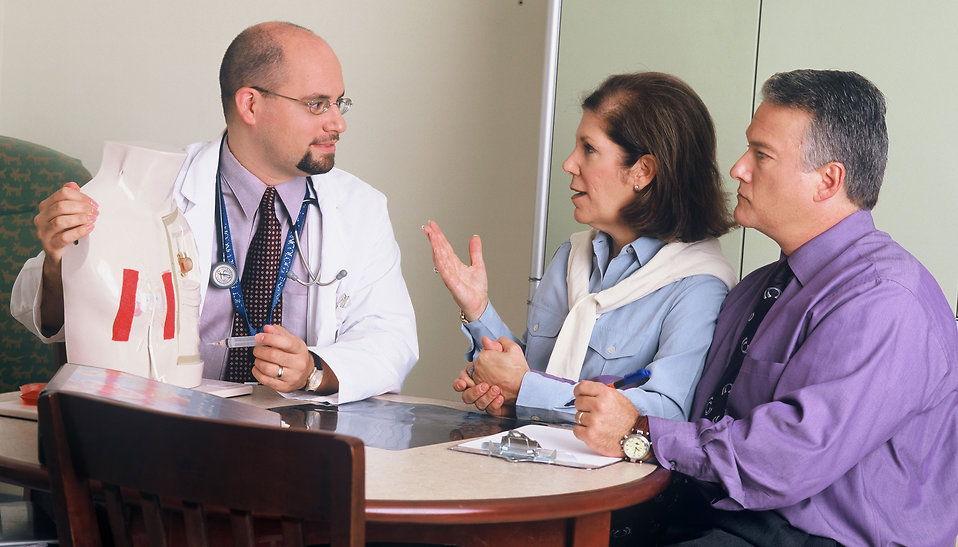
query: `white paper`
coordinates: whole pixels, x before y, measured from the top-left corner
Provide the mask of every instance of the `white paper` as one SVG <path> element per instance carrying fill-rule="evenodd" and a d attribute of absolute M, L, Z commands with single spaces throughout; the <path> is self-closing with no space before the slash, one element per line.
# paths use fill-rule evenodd
<path fill-rule="evenodd" d="M 338 392 L 331 395 L 319 395 L 300 390 L 292 392 L 287 393 L 277 392 L 287 399 L 294 400 L 298 400 L 311 403 L 324 403 L 339 406 L 338 396 Z"/>
<path fill-rule="evenodd" d="M 226 398 L 248 395 L 252 394 L 253 385 L 205 378 L 203 378 L 200 385 L 192 389 L 221 397 Z"/>
<path fill-rule="evenodd" d="M 582 468 L 597 468 L 621 461 L 622 458 L 602 456 L 590 448 L 583 442 L 574 436 L 572 429 L 568 428 L 531 424 L 520 427 L 515 430 L 538 442 L 542 449 L 557 451 L 555 464 L 564 466 Z M 483 447 L 484 443 L 491 442 L 499 443 L 506 432 L 503 432 L 476 439 L 451 447 L 451 449 L 471 453 L 489 455 L 488 449 Z"/>

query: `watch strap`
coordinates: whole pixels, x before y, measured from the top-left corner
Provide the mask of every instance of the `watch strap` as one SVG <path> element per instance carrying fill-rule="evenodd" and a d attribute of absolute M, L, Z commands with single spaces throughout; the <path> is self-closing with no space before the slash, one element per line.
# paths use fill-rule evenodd
<path fill-rule="evenodd" d="M 620 441 L 620 445 L 622 445 L 624 450 L 626 440 L 630 438 L 630 437 L 639 436 L 643 437 L 647 441 L 649 450 L 645 457 L 644 457 L 639 460 L 633 460 L 626 455 L 626 459 L 632 461 L 640 461 L 644 462 L 653 458 L 653 450 L 648 423 L 648 417 L 644 415 L 639 414 L 631 429 Z"/>
<path fill-rule="evenodd" d="M 651 441 L 649 428 L 648 423 L 648 417 L 640 413 L 633 425 L 631 432 L 634 433 L 643 435 Z"/>

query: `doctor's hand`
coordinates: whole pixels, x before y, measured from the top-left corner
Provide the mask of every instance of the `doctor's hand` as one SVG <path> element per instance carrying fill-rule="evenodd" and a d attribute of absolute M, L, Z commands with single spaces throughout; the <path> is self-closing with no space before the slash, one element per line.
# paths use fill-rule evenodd
<path fill-rule="evenodd" d="M 305 342 L 279 325 L 265 325 L 262 333 L 256 334 L 256 340 L 261 343 L 252 350 L 255 358 L 252 373 L 257 381 L 279 392 L 290 392 L 305 387 L 308 376 L 314 368 L 314 362 Z M 339 386 L 331 370 L 325 369 L 324 374 L 323 389 L 328 386 L 327 382 L 336 382 L 336 391 Z"/>
<path fill-rule="evenodd" d="M 40 316 L 42 329 L 45 334 L 50 335 L 56 332 L 63 323 L 63 292 L 61 272 L 61 260 L 64 249 L 92 231 L 99 212 L 98 205 L 94 200 L 82 193 L 75 182 L 69 182 L 39 204 L 38 213 L 34 218 L 38 238 L 44 251 L 43 274 Z"/>
<path fill-rule="evenodd" d="M 34 222 L 40 242 L 47 258 L 59 264 L 64 248 L 90 233 L 93 229 L 98 212 L 98 205 L 94 200 L 82 193 L 75 182 L 69 182 L 39 204 L 38 213 L 34 218 Z"/>
<path fill-rule="evenodd" d="M 584 442 L 591 448 L 602 455 L 616 457 L 623 457 L 620 441 L 625 435 L 630 433 L 639 413 L 630 400 L 618 390 L 598 382 L 582 381 L 574 388 L 576 415 L 576 425 L 573 431 L 575 436 Z"/>
<path fill-rule="evenodd" d="M 469 241 L 470 266 L 466 266 L 456 255 L 451 246 L 441 231 L 437 223 L 430 221 L 422 228 L 430 242 L 435 267 L 456 303 L 462 311 L 467 321 L 473 321 L 479 318 L 486 308 L 488 301 L 488 282 L 482 254 L 481 239 L 475 234 Z"/>

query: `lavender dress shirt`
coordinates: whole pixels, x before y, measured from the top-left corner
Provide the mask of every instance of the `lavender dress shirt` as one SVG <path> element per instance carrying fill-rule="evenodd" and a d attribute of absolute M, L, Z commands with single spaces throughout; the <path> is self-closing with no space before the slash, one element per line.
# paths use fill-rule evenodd
<path fill-rule="evenodd" d="M 714 424 L 701 418 L 686 423 L 649 418 L 655 455 L 662 464 L 714 486 L 716 509 L 775 510 L 797 528 L 850 545 L 953 545 L 958 529 L 958 328 L 938 283 L 920 263 L 884 233 L 875 229 L 870 212 L 859 211 L 796 250 L 788 259 L 795 276 L 759 327 L 729 398 L 728 416 Z M 702 415 L 704 403 L 715 388 L 759 292 L 775 268 L 774 263 L 753 272 L 731 291 L 723 305 L 692 411 L 693 418 Z"/>
<path fill-rule="evenodd" d="M 222 186 L 238 272 L 242 276 L 248 247 L 258 225 L 258 208 L 266 186 L 238 162 L 225 145 L 220 158 L 220 167 L 223 180 Z M 200 354 L 205 364 L 203 377 L 221 380 L 225 369 L 226 348 L 209 344 L 231 335 L 234 312 L 230 290 L 216 288 L 211 284 L 207 292 L 200 319 Z M 282 325 L 302 340 L 306 340 L 307 288 L 289 279 L 283 290 L 283 308 Z M 299 213 L 306 187 L 305 177 L 298 177 L 277 186 L 279 199 L 276 205 L 277 216 L 282 226 L 282 240 L 285 244 L 289 228 Z M 308 279 L 298 251 L 294 258 L 291 269 L 300 279 Z M 301 237 L 302 249 L 308 249 L 307 234 L 304 229 Z M 311 206 L 308 215 L 320 215 L 319 207 Z M 216 264 L 218 248 L 214 245 L 211 263 Z"/>

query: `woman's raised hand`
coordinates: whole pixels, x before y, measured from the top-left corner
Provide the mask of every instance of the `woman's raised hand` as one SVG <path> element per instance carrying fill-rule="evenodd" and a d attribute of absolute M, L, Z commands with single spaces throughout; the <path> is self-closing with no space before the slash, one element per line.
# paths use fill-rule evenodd
<path fill-rule="evenodd" d="M 456 303 L 462 311 L 467 321 L 477 320 L 484 311 L 488 302 L 488 281 L 482 255 L 481 241 L 478 235 L 472 236 L 469 243 L 470 266 L 465 265 L 457 256 L 437 224 L 432 220 L 422 227 L 430 243 L 435 267 Z"/>

